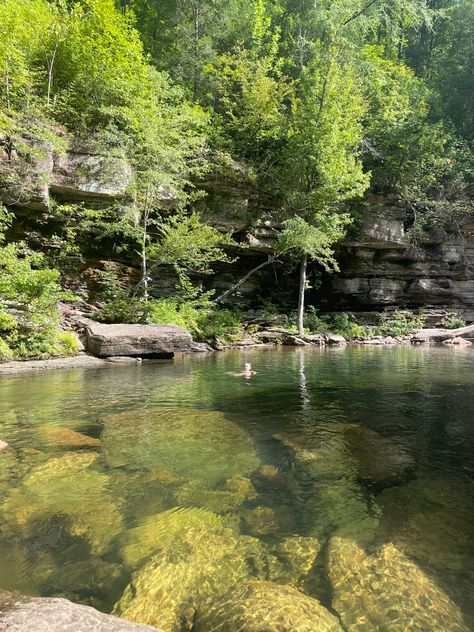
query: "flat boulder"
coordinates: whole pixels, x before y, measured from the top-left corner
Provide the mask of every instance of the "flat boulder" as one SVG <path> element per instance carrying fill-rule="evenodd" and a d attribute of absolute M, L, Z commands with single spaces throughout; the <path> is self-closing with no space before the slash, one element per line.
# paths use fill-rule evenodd
<path fill-rule="evenodd" d="M 157 357 L 171 357 L 178 352 L 188 352 L 193 350 L 193 340 L 191 334 L 186 330 L 176 325 L 108 324 L 97 323 L 89 321 L 86 326 L 87 346 L 88 351 L 99 357 L 126 356 L 144 357 L 148 356 Z"/>
<path fill-rule="evenodd" d="M 70 630 L 76 632 L 135 632 L 157 632 L 157 628 L 146 625 L 126 622 L 114 616 L 102 613 L 91 607 L 77 604 L 63 598 L 31 598 L 15 593 L 0 590 L 0 630 L 7 630 L 11 632 L 63 632 Z"/>

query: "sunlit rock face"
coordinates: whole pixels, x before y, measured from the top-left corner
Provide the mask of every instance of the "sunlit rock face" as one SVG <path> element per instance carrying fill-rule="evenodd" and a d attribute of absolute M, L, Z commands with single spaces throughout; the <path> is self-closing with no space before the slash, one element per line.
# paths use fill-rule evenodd
<path fill-rule="evenodd" d="M 193 630 L 197 632 L 208 632 L 212 630 L 222 630 L 228 632 L 341 632 L 343 629 L 336 618 L 316 600 L 289 586 L 279 585 L 271 582 L 251 581 L 239 585 L 224 595 L 217 598 L 198 612 Z"/>
<path fill-rule="evenodd" d="M 160 626 L 166 632 L 180 632 L 184 629 L 190 629 L 196 611 L 213 597 L 223 593 L 236 584 L 253 576 L 265 577 L 268 561 L 264 546 L 258 539 L 238 535 L 231 530 L 221 534 L 213 534 L 206 530 L 195 529 L 184 532 L 179 539 L 175 540 L 174 545 L 153 557 L 132 576 L 132 580 L 114 609 L 114 613 L 131 621 L 137 621 Z"/>
<path fill-rule="evenodd" d="M 112 467 L 147 468 L 158 467 L 167 469 L 176 474 L 185 476 L 192 472 L 195 480 L 200 481 L 211 488 L 233 476 L 250 474 L 260 463 L 251 440 L 245 431 L 236 424 L 230 421 L 220 412 L 201 409 L 164 409 L 149 411 L 133 411 L 110 416 L 104 419 L 104 429 L 101 437 L 104 457 L 108 465 Z"/>
<path fill-rule="evenodd" d="M 333 591 L 332 607 L 340 617 L 345 629 L 349 632 L 398 632 L 430 630 L 438 630 L 442 632 L 468 632 L 458 606 L 412 561 L 391 544 L 384 545 L 375 553 L 368 555 L 354 541 L 337 537 L 332 539 L 329 545 L 328 572 Z"/>
<path fill-rule="evenodd" d="M 0 629 L 15 632 L 64 632 L 68 630 L 75 632 L 157 632 L 157 629 L 149 626 L 131 623 L 121 620 L 116 617 L 100 612 L 90 607 L 76 604 L 61 598 L 32 598 L 23 596 L 19 594 L 0 591 Z"/>
<path fill-rule="evenodd" d="M 32 469 L 24 478 L 19 486 L 14 488 L 6 497 L 1 509 L 2 528 L 15 534 L 20 533 L 25 537 L 36 532 L 39 525 L 47 525 L 50 519 L 59 520 L 68 534 L 85 542 L 92 553 L 99 555 L 105 552 L 114 538 L 122 529 L 122 520 L 108 488 L 109 477 L 98 469 L 98 454 L 92 452 L 78 451 L 54 457 Z"/>

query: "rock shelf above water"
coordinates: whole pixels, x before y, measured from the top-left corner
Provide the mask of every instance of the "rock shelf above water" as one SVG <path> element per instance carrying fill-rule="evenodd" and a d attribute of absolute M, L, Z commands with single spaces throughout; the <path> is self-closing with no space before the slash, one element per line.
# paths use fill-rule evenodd
<path fill-rule="evenodd" d="M 90 352 L 100 357 L 123 356 L 172 357 L 174 353 L 193 351 L 193 340 L 191 334 L 184 329 L 176 325 L 102 324 L 89 321 L 86 327 L 87 347 Z"/>

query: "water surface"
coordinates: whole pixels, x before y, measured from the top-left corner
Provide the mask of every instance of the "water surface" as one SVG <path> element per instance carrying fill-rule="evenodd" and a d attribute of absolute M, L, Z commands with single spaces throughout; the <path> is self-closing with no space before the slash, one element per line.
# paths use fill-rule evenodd
<path fill-rule="evenodd" d="M 261 350 L 179 358 L 169 362 L 98 369 L 58 371 L 0 379 L 0 438 L 11 446 L 0 458 L 0 588 L 17 589 L 30 594 L 64 596 L 109 612 L 120 599 L 115 611 L 131 619 L 151 623 L 174 631 L 181 613 L 167 607 L 166 587 L 176 595 L 177 570 L 160 593 L 162 620 L 156 622 L 136 595 L 143 569 L 152 576 L 152 563 L 165 564 L 183 560 L 181 590 L 198 591 L 207 562 L 219 593 L 251 576 L 293 586 L 316 598 L 340 618 L 346 630 L 384 629 L 394 607 L 408 610 L 399 594 L 390 594 L 396 578 L 415 577 L 413 592 L 430 614 L 421 629 L 434 631 L 464 629 L 452 622 L 460 611 L 467 629 L 473 629 L 474 549 L 474 352 L 467 350 L 398 347 L 393 349 L 355 347 L 343 350 Z M 361 570 L 357 589 L 339 583 L 341 542 L 368 557 Z M 376 573 L 381 573 L 386 610 L 371 612 Z M 257 374 L 249 378 L 236 375 L 248 360 Z M 219 547 L 225 548 L 228 572 L 222 576 Z M 389 630 L 409 629 L 403 622 Z M 432 596 L 439 606 L 430 607 Z"/>

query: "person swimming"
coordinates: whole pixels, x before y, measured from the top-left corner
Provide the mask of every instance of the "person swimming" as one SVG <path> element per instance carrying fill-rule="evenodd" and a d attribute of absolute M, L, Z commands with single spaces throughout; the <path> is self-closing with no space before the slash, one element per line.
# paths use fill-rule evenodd
<path fill-rule="evenodd" d="M 256 371 L 253 371 L 250 362 L 245 362 L 243 371 L 239 372 L 225 372 L 228 374 L 234 376 L 242 376 L 248 378 L 256 374 Z"/>

